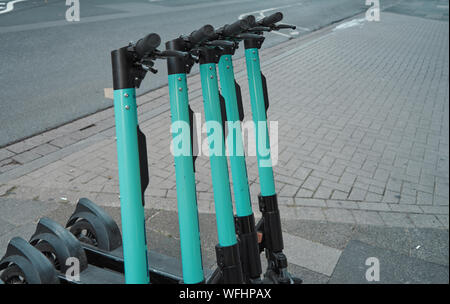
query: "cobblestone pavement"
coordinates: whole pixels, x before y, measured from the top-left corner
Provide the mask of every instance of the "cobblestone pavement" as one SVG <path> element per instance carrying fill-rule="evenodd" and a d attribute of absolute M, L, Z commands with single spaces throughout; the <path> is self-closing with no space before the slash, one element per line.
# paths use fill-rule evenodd
<path fill-rule="evenodd" d="M 278 162 L 274 169 L 282 219 L 316 220 L 340 223 L 350 223 L 394 227 L 449 228 L 449 137 L 448 22 L 438 21 L 383 12 L 381 22 L 367 22 L 362 19 L 325 29 L 300 39 L 292 40 L 280 46 L 262 51 L 262 67 L 267 78 L 270 101 L 269 120 L 278 122 Z M 75 203 L 79 197 L 87 197 L 104 206 L 119 206 L 113 110 L 109 109 L 7 147 L 0 149 L 0 195 L 5 197 Z M 138 98 L 140 127 L 147 136 L 150 178 L 150 185 L 146 192 L 146 207 L 171 211 L 177 210 L 173 158 L 169 151 L 171 137 L 169 130 L 170 117 L 167 86 Z M 214 210 L 209 160 L 205 155 L 197 159 L 196 172 L 199 212 L 212 214 Z M 244 62 L 237 59 L 235 68 L 242 90 L 246 120 L 251 119 Z M 189 77 L 191 104 L 195 112 L 203 112 L 199 75 Z M 249 156 L 247 162 L 255 211 L 259 189 L 256 158 Z"/>

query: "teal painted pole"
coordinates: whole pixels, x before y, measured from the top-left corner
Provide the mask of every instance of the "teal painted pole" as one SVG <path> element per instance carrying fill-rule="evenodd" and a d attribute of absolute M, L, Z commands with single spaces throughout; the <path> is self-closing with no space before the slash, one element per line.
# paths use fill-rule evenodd
<path fill-rule="evenodd" d="M 236 213 L 239 218 L 253 214 L 252 210 L 246 165 L 245 160 L 244 148 L 242 136 L 241 124 L 239 114 L 237 100 L 234 73 L 233 69 L 232 54 L 221 55 L 219 62 L 219 72 L 221 89 L 225 102 L 228 125 L 228 148 L 232 147 L 229 158 L 231 168 L 234 193 L 235 197 Z"/>
<path fill-rule="evenodd" d="M 125 278 L 126 284 L 146 284 L 150 282 L 149 274 L 145 226 L 144 209 L 142 201 L 139 158 L 137 132 L 137 110 L 135 88 L 129 88 L 127 89 L 119 89 L 114 91 L 114 104 L 117 144 L 118 166 L 119 175 L 123 246 Z"/>
<path fill-rule="evenodd" d="M 264 98 L 264 93 L 262 83 L 258 48 L 250 48 L 245 50 L 245 54 L 249 87 L 253 120 L 255 124 L 255 128 L 256 146 L 261 193 L 262 196 L 270 196 L 276 194 L 275 189 L 273 173 L 273 169 L 271 164 L 270 145 L 268 132 Z M 259 146 L 264 144 L 264 151 L 269 153 L 261 154 L 262 150 Z"/>
<path fill-rule="evenodd" d="M 181 253 L 184 283 L 188 284 L 201 283 L 204 279 L 202 264 L 201 248 L 199 226 L 194 167 L 193 168 L 192 146 L 189 126 L 190 124 L 186 74 L 170 74 L 168 77 L 173 136 L 174 142 L 186 145 L 187 149 L 180 149 L 179 154 L 174 156 L 175 162 L 179 224 Z M 182 136 L 181 141 L 179 136 Z"/>
<path fill-rule="evenodd" d="M 215 63 L 200 64 L 200 72 L 207 128 L 208 140 L 210 151 L 210 161 L 216 214 L 219 245 L 223 247 L 235 245 L 237 241 L 235 232 L 233 212 L 227 161 L 225 153 L 224 136 L 222 133 L 222 123 L 219 94 L 216 67 Z M 214 130 L 220 132 L 220 134 L 214 134 Z M 210 139 L 215 135 L 214 142 Z M 220 145 L 218 150 L 216 145 Z M 218 153 L 212 153 L 213 150 Z M 209 128 L 214 126 L 217 128 Z"/>

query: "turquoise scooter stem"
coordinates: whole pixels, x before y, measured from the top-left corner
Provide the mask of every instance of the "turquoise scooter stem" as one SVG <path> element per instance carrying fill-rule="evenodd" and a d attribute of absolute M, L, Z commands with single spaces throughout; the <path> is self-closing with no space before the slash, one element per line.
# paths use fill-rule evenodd
<path fill-rule="evenodd" d="M 233 68 L 232 55 L 226 54 L 221 56 L 218 66 L 219 70 L 221 90 L 225 100 L 226 113 L 228 125 L 228 147 L 232 149 L 229 156 L 232 175 L 233 186 L 235 198 L 236 213 L 239 218 L 253 214 L 252 210 L 245 159 L 244 148 L 242 136 L 241 124 L 237 100 L 234 73 Z"/>
<path fill-rule="evenodd" d="M 251 203 L 244 149 L 241 127 L 241 121 L 243 118 L 242 102 L 240 94 L 240 88 L 235 81 L 233 67 L 232 56 L 234 53 L 234 48 L 225 48 L 218 64 L 220 78 L 221 90 L 224 97 L 226 114 L 228 126 L 228 134 L 227 142 L 229 153 L 235 199 L 236 213 L 235 221 L 239 242 L 244 279 L 248 283 L 256 283 L 260 281 L 260 276 L 262 272 L 261 266 L 260 253 L 257 235 L 255 228 L 255 221 Z"/>
<path fill-rule="evenodd" d="M 200 72 L 204 102 L 205 116 L 208 131 L 208 139 L 211 152 L 212 150 L 212 145 L 221 145 L 221 149 L 213 148 L 217 151 L 217 155 L 212 153 L 210 154 L 211 171 L 215 204 L 217 223 L 217 229 L 219 245 L 223 247 L 235 245 L 237 241 L 235 232 L 233 212 L 228 170 L 227 161 L 225 153 L 224 136 L 221 128 L 210 129 L 210 127 L 217 126 L 222 126 L 221 112 L 218 85 L 216 67 L 216 63 L 205 63 L 200 65 Z M 209 142 L 211 135 L 222 142 Z M 220 130 L 220 136 L 212 133 Z"/>
<path fill-rule="evenodd" d="M 255 124 L 255 130 L 259 176 L 261 193 L 262 196 L 271 196 L 276 194 L 273 173 L 273 169 L 271 164 L 270 145 L 267 124 L 266 110 L 265 106 L 263 84 L 260 68 L 259 53 L 257 48 L 247 48 L 245 52 L 250 95 L 253 120 Z M 264 148 L 265 152 L 269 152 L 263 155 L 260 146 L 265 143 Z"/>
<path fill-rule="evenodd" d="M 122 237 L 125 280 L 126 284 L 146 284 L 150 282 L 146 237 L 144 207 L 144 191 L 148 184 L 148 168 L 145 135 L 140 131 L 138 126 L 136 96 L 135 88 L 139 86 L 145 75 L 146 71 L 137 62 L 156 50 L 160 43 L 160 37 L 156 34 L 152 33 L 132 44 L 112 51 L 111 56 L 114 96 L 114 106 L 117 146 L 117 150 L 122 228 Z"/>
<path fill-rule="evenodd" d="M 189 284 L 199 283 L 204 281 L 204 277 L 202 265 L 201 249 L 196 192 L 195 177 L 193 162 L 191 136 L 189 136 L 190 129 L 185 126 L 190 126 L 189 109 L 189 105 L 187 87 L 186 74 L 181 73 L 177 74 L 169 74 L 168 78 L 173 134 L 174 141 L 179 136 L 183 136 L 181 143 L 185 144 L 189 142 L 187 154 L 174 156 L 175 162 L 179 224 L 183 278 L 184 283 Z M 174 129 L 179 127 L 185 127 L 183 131 Z"/>
<path fill-rule="evenodd" d="M 137 117 L 137 110 L 135 88 L 127 88 L 114 90 L 114 105 L 117 145 L 118 167 L 119 175 L 122 229 L 125 280 L 127 284 L 145 284 L 149 283 L 148 263 L 144 213 L 143 200 L 141 190 L 140 169 L 137 132 L 138 128 Z"/>

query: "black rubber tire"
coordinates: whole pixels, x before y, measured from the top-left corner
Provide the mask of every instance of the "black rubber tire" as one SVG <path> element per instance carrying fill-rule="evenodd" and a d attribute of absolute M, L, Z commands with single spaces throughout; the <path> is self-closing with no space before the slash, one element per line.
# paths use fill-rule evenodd
<path fill-rule="evenodd" d="M 28 284 L 28 283 L 24 274 L 20 268 L 16 265 L 10 265 L 3 271 L 0 277 L 1 280 L 6 284 Z"/>
<path fill-rule="evenodd" d="M 42 241 L 33 246 L 37 249 L 52 263 L 57 271 L 61 271 L 61 263 L 57 258 L 56 254 L 53 248 L 49 243 L 45 241 Z"/>
<path fill-rule="evenodd" d="M 70 227 L 70 231 L 79 241 L 93 246 L 98 247 L 98 245 L 96 233 L 94 228 L 87 220 L 81 219 L 76 222 Z"/>

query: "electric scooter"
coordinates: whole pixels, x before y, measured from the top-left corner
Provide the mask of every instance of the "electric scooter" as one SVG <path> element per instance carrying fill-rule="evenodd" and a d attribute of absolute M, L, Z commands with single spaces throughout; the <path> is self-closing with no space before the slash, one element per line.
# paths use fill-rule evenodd
<path fill-rule="evenodd" d="M 262 235 L 262 240 L 260 244 L 260 249 L 265 251 L 268 263 L 265 278 L 275 283 L 282 283 L 287 284 L 302 283 L 301 279 L 292 276 L 287 270 L 288 265 L 286 255 L 282 252 L 284 248 L 280 217 L 271 161 L 269 135 L 267 125 L 267 111 L 269 107 L 269 102 L 266 78 L 262 73 L 260 67 L 259 52 L 265 37 L 250 37 L 244 39 L 245 55 L 253 120 L 255 124 L 255 134 L 257 148 L 265 142 L 265 150 L 269 153 L 262 154 L 259 148 L 257 151 L 258 168 L 261 192 L 258 198 L 260 210 L 262 214 L 262 219 L 257 223 L 256 228 Z M 260 35 L 265 31 L 277 30 L 287 28 L 295 29 L 295 26 L 284 24 L 275 24 L 282 20 L 283 16 L 281 12 L 277 12 L 256 22 L 253 17 L 249 19 L 251 26 L 248 32 Z"/>
<path fill-rule="evenodd" d="M 241 126 L 241 122 L 244 118 L 241 90 L 234 77 L 232 57 L 239 45 L 239 40 L 235 37 L 242 37 L 244 31 L 248 30 L 250 26 L 247 18 L 237 21 L 228 27 L 234 30 L 227 30 L 226 26 L 216 30 L 216 35 L 215 39 L 235 42 L 231 45 L 222 47 L 218 64 L 221 92 L 223 95 L 223 100 L 221 100 L 223 119 L 227 121 L 227 144 L 230 151 L 229 156 L 233 185 L 236 211 L 235 220 L 235 225 L 239 243 L 244 278 L 244 282 L 254 284 L 261 283 L 261 272 L 262 274 L 260 255 L 254 217 L 252 209 L 245 158 Z"/>

